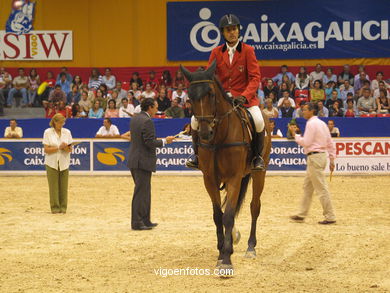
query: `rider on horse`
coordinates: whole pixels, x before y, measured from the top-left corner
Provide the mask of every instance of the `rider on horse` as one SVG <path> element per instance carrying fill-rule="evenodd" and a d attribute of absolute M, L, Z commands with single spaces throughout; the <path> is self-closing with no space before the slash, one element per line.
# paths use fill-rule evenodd
<path fill-rule="evenodd" d="M 258 64 L 253 47 L 239 41 L 240 27 L 240 22 L 237 16 L 231 14 L 227 14 L 220 19 L 219 28 L 226 42 L 227 43 L 217 47 L 212 50 L 209 60 L 209 66 L 216 59 L 217 64 L 216 73 L 228 95 L 237 100 L 245 106 L 253 117 L 256 133 L 254 137 L 254 157 L 252 170 L 256 171 L 265 170 L 265 165 L 261 155 L 264 144 L 264 122 L 260 108 L 258 107 L 259 101 L 256 95 L 260 81 L 260 73 Z M 194 116 L 192 116 L 191 125 L 193 132 L 192 136 L 195 155 L 195 160 L 187 162 L 187 167 L 194 168 L 198 168 L 198 122 Z"/>

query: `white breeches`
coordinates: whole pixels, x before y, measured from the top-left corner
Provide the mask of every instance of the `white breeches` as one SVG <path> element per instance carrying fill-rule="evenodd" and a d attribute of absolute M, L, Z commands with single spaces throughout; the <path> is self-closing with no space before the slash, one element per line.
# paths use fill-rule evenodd
<path fill-rule="evenodd" d="M 263 131 L 264 129 L 264 122 L 262 114 L 260 108 L 257 106 L 253 106 L 249 108 L 248 109 L 248 110 L 251 114 L 253 118 L 257 134 Z M 195 130 L 198 130 L 199 124 L 195 116 L 192 116 L 191 119 L 191 128 Z"/>

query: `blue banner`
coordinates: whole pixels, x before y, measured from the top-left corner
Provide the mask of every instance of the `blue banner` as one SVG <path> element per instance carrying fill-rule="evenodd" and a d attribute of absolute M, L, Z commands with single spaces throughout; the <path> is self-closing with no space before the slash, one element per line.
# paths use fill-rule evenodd
<path fill-rule="evenodd" d="M 32 141 L 9 142 L 5 141 L 0 141 L 0 170 L 19 171 L 40 171 L 45 170 L 44 161 L 44 151 L 42 142 L 36 141 L 32 142 Z M 83 142 L 73 147 L 71 155 L 70 166 L 70 170 L 81 171 L 90 171 L 90 142 Z"/>
<path fill-rule="evenodd" d="M 168 60 L 178 61 L 187 60 L 208 60 L 211 50 L 223 42 L 223 37 L 219 31 L 218 26 L 219 19 L 224 15 L 231 13 L 237 15 L 241 22 L 241 40 L 255 48 L 258 60 L 288 59 L 304 59 L 386 57 L 390 57 L 389 26 L 389 0 L 366 1 L 346 0 L 333 1 L 309 0 L 292 1 L 288 0 L 274 0 L 272 1 L 215 1 L 193 2 L 167 2 L 167 48 Z"/>

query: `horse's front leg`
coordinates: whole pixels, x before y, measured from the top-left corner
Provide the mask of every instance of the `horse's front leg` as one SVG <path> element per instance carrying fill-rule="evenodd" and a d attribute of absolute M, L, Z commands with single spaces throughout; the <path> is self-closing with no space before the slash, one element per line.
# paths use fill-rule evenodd
<path fill-rule="evenodd" d="M 217 264 L 217 268 L 222 262 L 222 255 L 224 239 L 223 226 L 222 218 L 223 214 L 221 207 L 220 190 L 219 192 L 218 186 L 215 182 L 215 180 L 211 179 L 214 176 L 204 176 L 204 181 L 206 189 L 208 192 L 212 202 L 213 208 L 213 216 L 214 222 L 216 226 L 217 242 L 217 247 L 219 254 Z"/>

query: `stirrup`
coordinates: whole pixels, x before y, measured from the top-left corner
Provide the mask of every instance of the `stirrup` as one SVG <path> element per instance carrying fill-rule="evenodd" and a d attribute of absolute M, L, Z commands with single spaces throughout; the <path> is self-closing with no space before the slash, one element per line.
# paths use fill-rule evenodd
<path fill-rule="evenodd" d="M 197 157 L 196 156 L 194 160 L 190 160 L 186 162 L 186 166 L 189 168 L 195 169 L 199 169 L 199 165 Z"/>
<path fill-rule="evenodd" d="M 253 171 L 264 171 L 266 170 L 263 158 L 260 156 L 256 156 L 253 161 L 253 167 L 250 169 Z"/>

